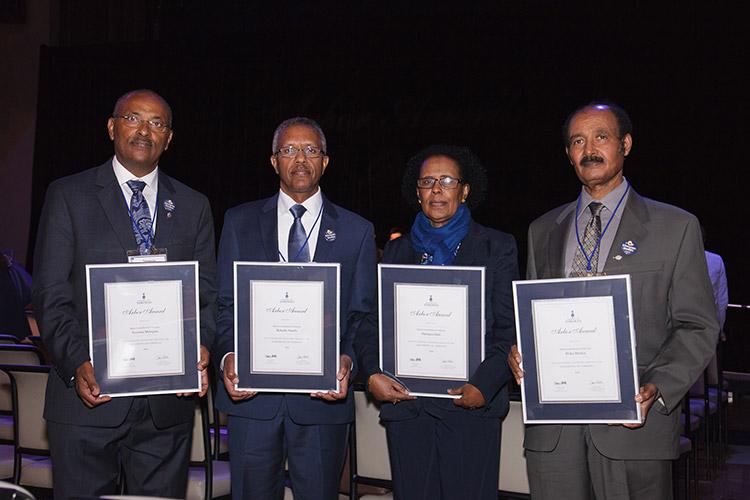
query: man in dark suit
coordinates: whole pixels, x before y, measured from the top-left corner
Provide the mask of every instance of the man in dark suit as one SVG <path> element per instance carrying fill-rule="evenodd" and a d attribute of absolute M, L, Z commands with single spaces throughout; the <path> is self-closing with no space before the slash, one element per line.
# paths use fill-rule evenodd
<path fill-rule="evenodd" d="M 44 415 L 48 423 L 56 498 L 118 493 L 118 483 L 124 481 L 129 494 L 171 497 L 185 497 L 195 401 L 193 397 L 168 395 L 111 398 L 100 394 L 89 355 L 85 264 L 127 263 L 127 252 L 150 253 L 152 248 L 165 248 L 171 261 L 199 260 L 200 282 L 201 354 L 197 369 L 202 373 L 204 394 L 208 382 L 206 369 L 215 328 L 215 245 L 212 214 L 206 197 L 158 170 L 157 163 L 173 137 L 171 108 L 162 97 L 150 90 L 137 90 L 120 97 L 106 126 L 116 152 L 112 159 L 99 166 L 53 182 L 48 189 L 40 222 L 35 252 L 33 302 L 44 343 L 55 363 L 48 382 Z"/>
<path fill-rule="evenodd" d="M 219 312 L 215 356 L 223 370 L 224 390 L 219 390 L 217 406 L 229 415 L 230 449 L 233 499 L 281 499 L 284 494 L 284 462 L 287 457 L 295 500 L 336 498 L 344 459 L 348 425 L 353 419 L 353 397 L 347 397 L 354 358 L 354 339 L 363 321 L 371 321 L 375 311 L 375 243 L 373 227 L 368 221 L 332 203 L 321 194 L 319 182 L 329 162 L 324 133 L 317 123 L 307 118 L 297 117 L 281 122 L 273 136 L 271 163 L 280 180 L 280 191 L 272 197 L 244 204 L 229 210 L 225 217 L 219 248 Z M 341 304 L 339 392 L 331 391 L 309 395 L 242 392 L 234 389 L 239 380 L 235 371 L 233 332 L 234 327 L 233 261 L 297 261 L 336 262 L 341 264 L 340 295 Z"/>
<path fill-rule="evenodd" d="M 623 163 L 633 144 L 630 119 L 623 109 L 611 103 L 591 103 L 571 113 L 563 129 L 567 155 L 583 186 L 578 200 L 551 211 L 534 221 L 529 228 L 527 278 L 538 279 L 601 274 L 631 274 L 640 392 L 634 397 L 642 409 L 642 423 L 623 425 L 530 425 L 526 427 L 525 446 L 532 499 L 634 498 L 663 500 L 671 498 L 671 460 L 678 456 L 680 400 L 705 367 L 714 352 L 718 330 L 698 222 L 694 216 L 678 208 L 639 196 L 623 176 Z M 508 361 L 518 381 L 523 375 L 520 354 L 514 345 Z"/>

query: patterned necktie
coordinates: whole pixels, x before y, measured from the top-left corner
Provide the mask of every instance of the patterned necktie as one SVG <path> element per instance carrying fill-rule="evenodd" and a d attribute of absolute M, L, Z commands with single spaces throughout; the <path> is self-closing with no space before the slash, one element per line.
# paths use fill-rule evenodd
<path fill-rule="evenodd" d="M 130 212 L 133 231 L 139 252 L 142 255 L 150 253 L 152 220 L 149 208 L 143 193 L 146 183 L 142 181 L 131 180 L 126 182 L 132 191 L 130 206 Z"/>
<path fill-rule="evenodd" d="M 290 229 L 288 241 L 288 262 L 310 262 L 308 246 L 306 245 L 307 237 L 305 230 L 302 224 L 301 218 L 306 211 L 305 207 L 299 204 L 296 204 L 289 209 L 294 217 L 294 221 Z"/>
<path fill-rule="evenodd" d="M 571 270 L 570 277 L 577 277 L 588 275 L 587 266 L 587 257 L 590 257 L 591 273 L 596 273 L 598 268 L 598 261 L 600 245 L 599 241 L 601 236 L 601 219 L 600 215 L 604 205 L 599 202 L 592 201 L 588 207 L 591 213 L 591 217 L 585 228 L 582 244 L 585 256 L 580 244 L 576 249 Z"/>

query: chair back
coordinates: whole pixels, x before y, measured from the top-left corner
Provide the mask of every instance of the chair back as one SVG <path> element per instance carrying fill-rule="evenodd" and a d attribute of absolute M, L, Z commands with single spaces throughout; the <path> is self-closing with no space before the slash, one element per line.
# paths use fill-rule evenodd
<path fill-rule="evenodd" d="M 385 427 L 379 421 L 379 406 L 369 398 L 361 386 L 357 386 L 353 392 L 355 408 L 355 418 L 350 435 L 350 482 L 351 498 L 357 498 L 360 485 L 374 486 L 380 488 L 392 489 L 390 464 Z"/>
<path fill-rule="evenodd" d="M 355 400 L 356 442 L 357 446 L 356 457 L 356 475 L 364 477 L 391 480 L 391 473 L 385 426 L 380 423 L 379 414 L 379 407 L 368 397 L 364 391 L 354 391 Z"/>
<path fill-rule="evenodd" d="M 50 366 L 46 365 L 33 366 L 0 364 L 0 369 L 8 375 L 11 381 L 13 401 L 13 415 L 15 423 L 15 439 L 17 448 L 34 453 L 48 454 L 49 448 L 46 423 L 43 416 L 45 393 Z"/>
<path fill-rule="evenodd" d="M 15 365 L 1 364 L 0 370 L 8 376 L 11 382 L 13 406 L 14 432 L 14 483 L 44 488 L 52 488 L 51 460 L 47 458 L 39 460 L 39 456 L 49 456 L 49 442 L 47 436 L 47 426 L 43 416 L 45 393 L 50 366 L 46 365 L 31 366 L 27 365 Z M 24 458 L 24 455 L 35 455 L 37 458 Z"/>
<path fill-rule="evenodd" d="M 0 333 L 0 344 L 18 344 L 19 340 L 15 335 L 3 333 Z"/>
<path fill-rule="evenodd" d="M 43 357 L 39 349 L 32 345 L 18 344 L 6 344 L 0 343 L 0 364 L 25 365 L 39 365 L 43 364 Z M 8 377 L 4 372 L 0 371 L 0 412 L 10 412 L 12 408 L 12 402 L 10 384 Z"/>
<path fill-rule="evenodd" d="M 511 401 L 509 411 L 504 420 L 502 425 L 499 482 L 498 489 L 503 492 L 529 494 L 529 485 L 523 443 L 525 432 L 525 426 L 523 422 L 522 402 L 518 401 Z"/>
<path fill-rule="evenodd" d="M 197 401 L 195 411 L 192 435 L 192 443 L 190 457 L 191 463 L 198 464 L 204 463 L 210 455 L 210 443 L 206 440 L 208 432 L 203 432 L 208 430 L 208 411 L 206 405 L 205 400 L 201 398 Z"/>
<path fill-rule="evenodd" d="M 186 494 L 186 498 L 201 498 L 208 499 L 212 498 L 212 465 L 210 449 L 207 405 L 205 399 L 201 398 L 196 401 L 192 433 L 192 440 L 190 456 L 190 464 L 191 468 L 188 478 L 188 484 Z"/>
<path fill-rule="evenodd" d="M 10 483 L 4 481 L 0 481 L 0 499 L 27 500 L 36 500 L 33 494 L 20 486 Z"/>
<path fill-rule="evenodd" d="M 36 346 L 27 344 L 0 344 L 0 364 L 33 365 L 40 365 L 44 363 L 44 359 L 42 353 Z"/>

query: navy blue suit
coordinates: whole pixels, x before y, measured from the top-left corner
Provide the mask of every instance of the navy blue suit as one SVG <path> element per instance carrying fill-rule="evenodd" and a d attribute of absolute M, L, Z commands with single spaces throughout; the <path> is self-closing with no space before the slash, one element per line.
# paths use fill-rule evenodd
<path fill-rule="evenodd" d="M 375 313 L 375 242 L 372 224 L 361 217 L 334 204 L 323 197 L 323 209 L 315 254 L 312 260 L 316 262 L 341 263 L 340 295 L 341 304 L 340 319 L 340 353 L 349 355 L 354 362 L 354 339 L 363 322 L 370 322 Z M 219 247 L 218 267 L 219 309 L 216 341 L 214 351 L 217 362 L 234 349 L 233 336 L 233 261 L 256 261 L 279 262 L 277 227 L 277 196 L 247 203 L 231 209 L 226 214 Z M 217 407 L 230 415 L 230 453 L 233 462 L 240 459 L 231 447 L 246 432 L 241 426 L 261 426 L 260 421 L 269 421 L 282 415 L 288 417 L 294 424 L 319 427 L 340 426 L 328 446 L 335 449 L 333 455 L 338 462 L 340 440 L 342 444 L 340 451 L 342 464 L 347 426 L 354 418 L 353 397 L 332 403 L 312 398 L 306 394 L 284 394 L 262 393 L 242 402 L 232 402 L 221 383 L 217 396 Z M 279 495 L 278 477 L 262 477 L 261 473 L 248 477 L 238 478 L 233 464 L 233 493 L 237 499 L 242 497 L 243 482 L 249 483 L 265 481 L 275 483 L 259 487 L 273 497 Z M 290 472 L 294 483 L 295 474 L 304 471 L 311 477 L 334 473 L 337 486 L 341 469 L 335 463 L 331 471 L 322 472 L 313 464 L 292 460 L 293 444 L 284 443 L 289 452 Z M 306 498 L 305 483 L 300 479 L 295 488 L 295 498 Z M 283 450 L 271 450 L 269 460 L 278 460 Z M 243 437 L 251 447 L 256 437 Z M 318 443 L 315 448 L 325 447 L 327 443 Z M 244 468 L 243 477 L 252 469 Z M 314 439 L 329 439 L 322 435 Z M 308 498 L 318 498 L 313 494 Z"/>
<path fill-rule="evenodd" d="M 380 416 L 387 429 L 389 452 L 396 499 L 427 499 L 496 498 L 498 481 L 501 419 L 508 411 L 509 403 L 506 384 L 512 378 L 507 363 L 507 355 L 515 337 L 512 286 L 511 281 L 518 278 L 517 252 L 514 238 L 510 235 L 472 222 L 452 265 L 461 266 L 482 266 L 486 267 L 485 312 L 486 316 L 485 359 L 467 381 L 480 390 L 487 404 L 480 409 L 468 410 L 454 405 L 451 399 L 422 397 L 401 402 L 397 405 L 382 404 Z M 409 234 L 386 244 L 382 262 L 392 264 L 419 264 L 420 256 L 412 247 Z M 365 370 L 370 374 L 379 371 L 373 364 L 372 350 L 363 345 L 359 348 Z"/>

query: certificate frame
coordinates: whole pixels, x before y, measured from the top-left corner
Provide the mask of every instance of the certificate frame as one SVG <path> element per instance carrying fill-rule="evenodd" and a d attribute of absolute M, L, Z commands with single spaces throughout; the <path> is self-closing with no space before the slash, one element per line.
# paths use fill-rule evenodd
<path fill-rule="evenodd" d="M 461 397 L 447 394 L 447 389 L 459 387 L 467 382 L 485 357 L 485 267 L 378 264 L 378 279 L 380 368 L 383 372 L 403 384 L 412 395 L 425 397 L 454 398 Z M 414 286 L 424 289 L 426 305 L 441 307 L 439 298 L 432 302 L 430 292 L 432 286 L 449 290 L 453 287 L 463 287 L 467 310 L 465 312 L 466 346 L 462 346 L 466 357 L 464 376 L 438 377 L 419 376 L 401 373 L 403 369 L 397 367 L 398 351 L 398 324 L 404 322 L 397 318 L 399 305 L 396 296 L 401 285 Z"/>
<path fill-rule="evenodd" d="M 196 367 L 200 356 L 199 262 L 195 261 L 179 262 L 165 262 L 86 265 L 89 348 L 89 354 L 97 382 L 103 395 L 114 397 L 201 392 L 201 377 Z M 174 317 L 163 321 L 156 315 L 151 324 L 173 323 L 169 330 L 171 336 L 176 337 L 164 343 L 168 353 L 181 352 L 181 358 L 165 370 L 156 367 L 136 373 L 129 373 L 121 368 L 116 368 L 115 357 L 122 355 L 115 344 L 120 325 L 115 326 L 118 316 L 116 308 L 122 306 L 121 302 L 114 301 L 115 297 L 124 300 L 120 292 L 131 293 L 137 289 L 143 291 L 144 295 L 132 308 L 139 313 L 168 304 Z M 134 345 L 148 340 L 134 338 Z M 149 296 L 153 290 L 156 296 Z M 145 349 L 154 352 L 152 348 Z"/>
<path fill-rule="evenodd" d="M 336 376 L 339 368 L 340 354 L 340 263 L 323 263 L 251 262 L 235 261 L 233 268 L 234 292 L 234 341 L 235 367 L 240 381 L 236 389 L 260 392 L 303 393 L 322 392 L 331 390 L 340 391 L 340 383 Z M 312 364 L 319 367 L 308 372 L 297 372 L 280 369 L 273 372 L 253 367 L 259 363 L 256 356 L 265 345 L 259 339 L 262 334 L 255 325 L 264 324 L 260 318 L 254 318 L 251 309 L 258 306 L 262 297 L 253 296 L 263 290 L 277 291 L 286 284 L 291 285 L 292 292 L 287 298 L 279 296 L 279 307 L 294 307 L 294 290 L 300 291 L 307 290 L 307 285 L 320 283 L 321 311 L 311 311 L 316 322 L 321 323 L 321 359 L 311 359 Z"/>
<path fill-rule="evenodd" d="M 517 345 L 522 357 L 523 376 L 521 383 L 524 422 L 531 424 L 554 423 L 587 423 L 616 424 L 641 422 L 640 405 L 633 400 L 639 389 L 630 275 L 613 275 L 556 279 L 514 281 L 513 286 L 516 326 Z M 555 335 L 549 336 L 549 324 L 557 325 L 554 329 L 555 333 L 564 333 L 566 337 L 555 355 L 570 354 L 572 362 L 549 362 L 550 358 L 545 352 L 556 349 L 549 345 Z M 571 370 L 577 374 L 598 369 L 596 382 L 586 380 L 585 375 L 570 383 L 566 376 Z M 575 392 L 557 399 L 551 395 L 550 384 L 571 384 L 565 388 Z M 592 331 L 590 327 L 581 334 L 576 329 L 579 321 L 590 321 L 586 316 L 597 316 L 597 327 Z M 607 388 L 601 396 L 591 395 L 593 385 L 601 383 Z M 547 315 L 556 314 L 560 305 L 565 305 L 565 313 L 551 318 L 538 316 L 543 310 Z M 603 354 L 592 359 L 587 356 L 594 352 Z M 598 338 L 583 336 L 595 334 L 601 326 Z M 581 345 L 583 350 L 568 346 Z M 546 345 L 540 345 L 543 337 Z M 577 358 L 584 351 L 583 357 Z"/>

